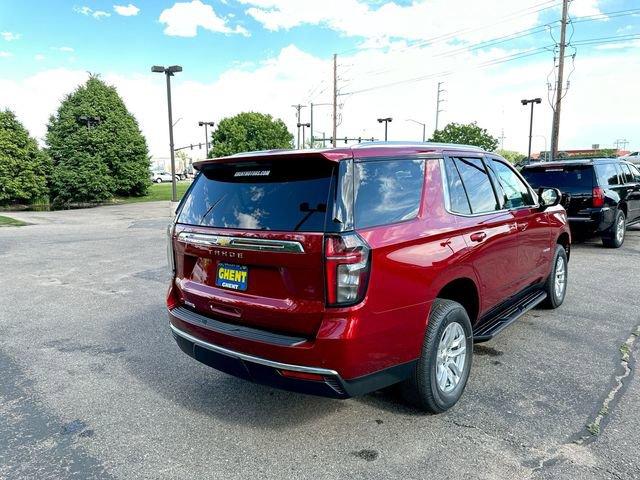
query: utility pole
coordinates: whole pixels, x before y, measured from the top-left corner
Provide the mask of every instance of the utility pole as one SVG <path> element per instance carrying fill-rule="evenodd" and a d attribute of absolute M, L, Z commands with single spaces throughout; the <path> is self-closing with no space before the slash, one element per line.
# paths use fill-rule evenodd
<path fill-rule="evenodd" d="M 439 130 L 438 129 L 439 121 L 439 114 L 443 111 L 440 107 L 441 103 L 445 101 L 445 100 L 441 98 L 441 94 L 445 92 L 447 92 L 441 88 L 444 82 L 438 82 L 437 91 L 436 115 L 435 124 L 435 131 Z"/>
<path fill-rule="evenodd" d="M 337 82 L 337 54 L 334 54 L 333 59 L 333 123 L 332 144 L 335 149 L 337 142 L 336 135 L 337 137 L 337 99 L 338 95 Z"/>
<path fill-rule="evenodd" d="M 566 42 L 566 29 L 568 22 L 568 12 L 569 0 L 563 0 L 563 5 L 561 25 L 561 30 L 559 54 L 558 77 L 557 81 L 555 105 L 553 119 L 551 146 L 551 158 L 552 160 L 556 159 L 558 155 L 561 107 L 563 88 L 564 61 Z"/>
<path fill-rule="evenodd" d="M 298 104 L 296 105 L 292 105 L 292 107 L 296 109 L 297 113 L 297 122 L 298 126 L 297 135 L 297 148 L 300 149 L 300 129 L 301 113 L 301 109 L 307 107 L 304 105 Z"/>

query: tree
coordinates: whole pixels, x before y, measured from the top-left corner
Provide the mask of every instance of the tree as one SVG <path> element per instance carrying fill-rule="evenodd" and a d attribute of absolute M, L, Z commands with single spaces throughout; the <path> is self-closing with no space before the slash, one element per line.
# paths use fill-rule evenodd
<path fill-rule="evenodd" d="M 486 129 L 479 127 L 475 121 L 469 124 L 463 124 L 451 123 L 445 126 L 444 129 L 435 131 L 430 141 L 437 142 L 473 145 L 482 148 L 487 151 L 495 151 L 498 145 L 498 140 L 489 134 Z"/>
<path fill-rule="evenodd" d="M 495 152 L 513 164 L 517 164 L 526 158 L 525 154 L 515 151 L 499 149 Z"/>
<path fill-rule="evenodd" d="M 213 157 L 225 156 L 247 151 L 252 151 L 272 149 L 285 149 L 293 147 L 293 137 L 282 120 L 274 119 L 271 115 L 254 112 L 243 112 L 233 117 L 225 118 L 219 122 L 217 128 L 212 134 L 212 148 L 211 152 Z"/>
<path fill-rule="evenodd" d="M 30 204 L 48 194 L 47 182 L 46 178 L 50 168 L 50 164 L 47 155 L 39 149 L 36 140 L 30 137 L 26 129 L 16 118 L 13 112 L 6 110 L 0 112 L 0 205 L 16 203 Z"/>
<path fill-rule="evenodd" d="M 54 203 L 91 202 L 102 201 L 114 195 L 129 196 L 143 196 L 150 185 L 148 151 L 146 143 L 136 120 L 128 110 L 114 87 L 106 85 L 97 75 L 91 75 L 87 82 L 64 99 L 55 116 L 50 117 L 46 139 L 53 164 L 51 191 Z"/>

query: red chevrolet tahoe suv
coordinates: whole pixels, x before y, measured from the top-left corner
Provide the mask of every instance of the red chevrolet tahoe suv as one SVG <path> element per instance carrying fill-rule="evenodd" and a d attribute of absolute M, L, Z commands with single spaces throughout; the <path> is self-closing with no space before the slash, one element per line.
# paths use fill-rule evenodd
<path fill-rule="evenodd" d="M 554 309 L 564 301 L 571 236 L 558 190 L 550 188 L 534 192 L 518 172 L 502 157 L 462 145 L 376 143 L 341 149 L 255 152 L 197 162 L 199 173 L 178 208 L 169 232 L 169 259 L 173 272 L 167 302 L 172 333 L 181 349 L 199 361 L 231 375 L 289 390 L 343 399 L 399 383 L 407 398 L 423 409 L 439 413 L 455 405 L 465 388 L 472 362 L 473 342 L 487 341 L 538 303 Z"/>

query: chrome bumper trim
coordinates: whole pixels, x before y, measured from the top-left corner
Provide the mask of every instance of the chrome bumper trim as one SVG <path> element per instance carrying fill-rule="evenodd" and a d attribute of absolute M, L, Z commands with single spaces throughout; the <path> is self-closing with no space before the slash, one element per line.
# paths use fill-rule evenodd
<path fill-rule="evenodd" d="M 201 347 L 209 350 L 218 353 L 242 360 L 278 369 L 323 375 L 332 376 L 338 376 L 338 373 L 334 370 L 315 367 L 311 367 L 282 363 L 230 350 L 207 342 L 197 338 L 179 329 L 170 323 L 170 327 L 173 333 Z"/>
<path fill-rule="evenodd" d="M 299 242 L 295 241 L 265 239 L 242 237 L 238 237 L 209 234 L 182 232 L 177 237 L 178 241 L 194 245 L 235 249 L 241 250 L 264 251 L 292 253 L 304 253 L 303 245 Z"/>

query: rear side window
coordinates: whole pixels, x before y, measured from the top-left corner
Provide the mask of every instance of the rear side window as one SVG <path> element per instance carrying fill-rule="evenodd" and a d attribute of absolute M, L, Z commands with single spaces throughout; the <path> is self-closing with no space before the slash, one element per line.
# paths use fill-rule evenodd
<path fill-rule="evenodd" d="M 480 158 L 455 158 L 454 161 L 463 183 L 471 208 L 473 214 L 490 212 L 500 209 L 497 203 L 493 188 L 488 174 L 482 161 Z"/>
<path fill-rule="evenodd" d="M 620 164 L 620 166 L 622 170 L 625 183 L 630 183 L 634 182 L 633 174 L 632 174 L 630 169 L 628 165 L 626 164 Z"/>
<path fill-rule="evenodd" d="M 601 183 L 605 185 L 610 185 L 612 186 L 620 184 L 620 180 L 618 175 L 618 171 L 615 164 L 611 163 L 606 164 L 597 164 L 596 169 Z"/>
<path fill-rule="evenodd" d="M 543 187 L 550 187 L 557 188 L 566 193 L 580 193 L 591 192 L 594 185 L 593 167 L 590 165 L 553 165 L 551 166 L 543 166 L 523 169 L 522 174 L 530 185 L 535 189 Z"/>
<path fill-rule="evenodd" d="M 354 176 L 354 215 L 356 228 L 362 228 L 395 223 L 415 218 L 419 210 L 424 181 L 425 160 L 408 160 L 399 160 L 369 161 L 355 163 Z"/>
<path fill-rule="evenodd" d="M 633 165 L 628 165 L 632 173 L 634 180 L 634 182 L 640 182 L 640 171 Z"/>
<path fill-rule="evenodd" d="M 525 184 L 511 168 L 498 160 L 491 159 L 489 163 L 490 167 L 497 177 L 504 195 L 504 208 L 510 209 L 530 206 L 534 204 L 530 191 Z"/>
<path fill-rule="evenodd" d="M 229 164 L 219 164 L 205 165 L 188 194 L 178 215 L 177 223 L 211 227 L 256 230 L 297 231 L 324 232 L 335 167 L 333 163 L 324 161 L 304 160 L 304 169 L 300 164 L 301 160 L 277 160 L 269 162 L 255 162 L 247 161 Z"/>
<path fill-rule="evenodd" d="M 453 159 L 449 158 L 445 158 L 444 162 L 446 174 L 448 194 L 449 196 L 449 208 L 452 213 L 469 214 L 472 213 L 465 189 L 458 171 Z"/>

